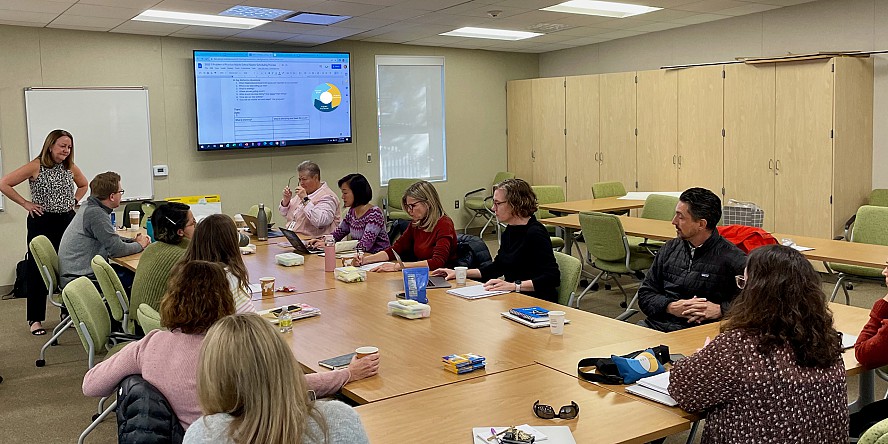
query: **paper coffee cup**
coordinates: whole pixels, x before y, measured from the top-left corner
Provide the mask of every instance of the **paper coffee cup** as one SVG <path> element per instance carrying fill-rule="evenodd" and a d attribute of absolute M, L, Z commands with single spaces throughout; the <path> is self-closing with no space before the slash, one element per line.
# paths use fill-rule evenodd
<path fill-rule="evenodd" d="M 140 223 L 140 212 L 136 210 L 134 210 L 129 212 L 129 216 L 130 226 L 133 227 L 138 227 Z"/>
<path fill-rule="evenodd" d="M 368 355 L 374 354 L 379 352 L 378 347 L 372 346 L 364 346 L 356 349 L 355 351 L 357 359 L 360 359 Z"/>
<path fill-rule="evenodd" d="M 550 330 L 553 335 L 561 335 L 563 334 L 565 318 L 565 311 L 549 311 L 548 314 L 550 325 Z"/>
<path fill-rule="evenodd" d="M 262 298 L 274 298 L 275 277 L 260 277 L 261 294 Z"/>
<path fill-rule="evenodd" d="M 454 267 L 455 273 L 456 283 L 459 285 L 466 285 L 467 273 L 468 267 Z"/>

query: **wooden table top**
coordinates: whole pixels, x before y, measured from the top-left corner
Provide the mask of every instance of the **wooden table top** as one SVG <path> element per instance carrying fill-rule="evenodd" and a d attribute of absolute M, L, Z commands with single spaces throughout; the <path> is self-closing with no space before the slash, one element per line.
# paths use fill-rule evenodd
<path fill-rule="evenodd" d="M 318 361 L 354 351 L 356 347 L 370 345 L 379 347 L 382 363 L 379 376 L 348 384 L 343 390 L 344 394 L 359 403 L 365 403 L 533 364 L 536 359 L 547 359 L 564 354 L 568 350 L 621 342 L 636 337 L 653 337 L 654 343 L 664 334 L 594 314 L 550 303 L 524 295 L 512 293 L 476 300 L 467 300 L 445 293 L 444 289 L 429 289 L 429 304 L 432 308 L 430 318 L 411 320 L 387 314 L 387 305 L 404 287 L 399 273 L 368 274 L 368 282 L 348 284 L 337 281 L 334 289 L 255 302 L 258 310 L 299 302 L 321 308 L 321 316 L 293 322 L 293 333 L 285 336 L 299 362 L 310 371 L 328 371 L 318 365 Z M 552 336 L 547 328 L 533 329 L 502 318 L 499 313 L 510 308 L 535 305 L 566 311 L 571 324 L 567 325 L 563 336 Z M 457 376 L 443 369 L 440 357 L 457 353 L 476 353 L 487 358 L 486 370 Z"/>
<path fill-rule="evenodd" d="M 547 210 L 551 212 L 563 214 L 570 214 L 589 211 L 606 212 L 640 208 L 644 206 L 645 200 L 637 200 L 621 199 L 617 197 L 609 197 L 605 198 L 593 199 L 544 204 L 539 205 L 540 209 Z M 551 219 L 546 219 L 547 223 Z"/>
<path fill-rule="evenodd" d="M 577 376 L 577 364 L 580 359 L 591 357 L 608 357 L 613 354 L 620 355 L 630 353 L 634 351 L 663 344 L 669 346 L 671 353 L 677 353 L 689 356 L 702 347 L 707 337 L 713 338 L 719 334 L 719 323 L 713 323 L 668 333 L 657 339 L 637 337 L 622 343 L 590 348 L 586 350 L 573 350 L 556 357 L 538 359 L 537 362 L 570 375 Z M 851 334 L 857 335 L 869 319 L 869 310 L 835 303 L 829 304 L 834 316 L 834 324 L 837 330 Z M 600 385 L 605 388 L 654 405 L 693 420 L 695 415 L 685 412 L 677 407 L 670 407 L 629 394 L 625 392 L 626 385 Z M 853 348 L 842 352 L 847 375 L 850 376 L 862 373 L 863 369 L 856 359 Z"/>
<path fill-rule="evenodd" d="M 690 427 L 690 421 L 666 411 L 539 365 L 531 365 L 507 371 L 357 407 L 361 420 L 371 442 L 450 442 L 469 443 L 473 427 L 506 426 L 524 424 L 535 426 L 563 425 L 569 427 L 577 443 L 642 443 L 683 431 Z M 573 400 L 580 406 L 579 417 L 571 420 L 544 420 L 533 415 L 532 406 L 538 400 L 557 409 Z M 620 426 L 628 420 L 632 421 L 631 426 Z"/>
<path fill-rule="evenodd" d="M 810 260 L 831 262 L 879 268 L 884 268 L 888 257 L 888 246 L 857 243 L 829 239 L 825 239 L 781 233 L 771 233 L 779 241 L 785 238 L 790 239 L 799 246 L 810 247 L 815 249 L 801 252 Z M 668 221 L 620 216 L 621 222 L 627 235 L 636 236 L 659 240 L 669 240 L 676 236 L 675 227 Z M 579 218 L 578 214 L 571 214 L 566 216 L 544 219 L 545 224 L 580 230 Z"/>

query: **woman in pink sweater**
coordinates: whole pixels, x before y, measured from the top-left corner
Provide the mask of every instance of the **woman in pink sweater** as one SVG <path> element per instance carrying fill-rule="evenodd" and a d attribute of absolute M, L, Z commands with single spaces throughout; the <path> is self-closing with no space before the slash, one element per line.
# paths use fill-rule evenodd
<path fill-rule="evenodd" d="M 161 302 L 160 311 L 162 324 L 169 330 L 154 330 L 139 341 L 129 344 L 113 356 L 92 368 L 85 376 L 82 387 L 85 395 L 96 397 L 112 395 L 121 380 L 130 375 L 139 374 L 165 396 L 185 430 L 201 415 L 197 391 L 197 371 L 200 348 L 206 332 L 215 321 L 236 312 L 224 269 L 217 263 L 196 260 L 178 264 L 172 271 L 167 293 Z M 379 359 L 365 359 L 353 360 L 347 369 L 306 375 L 309 387 L 320 397 L 335 393 L 347 382 L 374 375 L 378 370 Z"/>

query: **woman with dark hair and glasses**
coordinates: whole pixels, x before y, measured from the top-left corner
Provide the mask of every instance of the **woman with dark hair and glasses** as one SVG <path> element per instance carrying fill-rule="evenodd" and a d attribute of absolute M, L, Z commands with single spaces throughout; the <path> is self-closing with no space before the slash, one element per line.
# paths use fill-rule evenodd
<path fill-rule="evenodd" d="M 556 289 L 560 283 L 560 272 L 554 256 L 550 236 L 545 227 L 533 216 L 537 208 L 537 198 L 531 186 L 523 179 L 508 179 L 494 186 L 493 201 L 493 209 L 498 221 L 507 225 L 503 233 L 499 250 L 494 260 L 481 268 L 468 270 L 466 277 L 485 281 L 485 290 L 500 290 L 520 292 L 545 300 L 555 302 L 558 296 Z M 433 275 L 444 276 L 449 280 L 455 278 L 455 270 L 447 268 L 434 270 Z"/>
<path fill-rule="evenodd" d="M 385 229 L 385 217 L 380 208 L 370 203 L 372 196 L 372 189 L 366 178 L 360 174 L 349 174 L 339 180 L 338 185 L 342 194 L 343 206 L 349 209 L 346 216 L 332 235 L 337 242 L 349 235 L 354 239 L 359 241 L 358 245 L 367 253 L 376 253 L 390 247 L 390 242 Z M 312 247 L 319 248 L 324 245 L 321 237 L 308 242 Z"/>
<path fill-rule="evenodd" d="M 811 265 L 800 253 L 787 246 L 770 245 L 755 249 L 750 253 L 744 274 L 736 279 L 742 288 L 721 324 L 721 333 L 696 353 L 674 364 L 670 376 L 669 393 L 685 411 L 704 414 L 706 421 L 701 443 L 737 443 L 764 442 L 797 443 L 845 443 L 849 427 L 846 380 L 839 334 L 834 328 L 832 314 L 826 304 L 820 278 Z"/>
<path fill-rule="evenodd" d="M 135 275 L 131 292 L 130 303 L 134 313 L 140 304 L 144 303 L 159 311 L 161 299 L 165 293 L 170 272 L 174 265 L 179 262 L 184 255 L 194 232 L 196 221 L 187 204 L 172 202 L 157 207 L 151 217 L 156 242 L 149 245 L 143 252 L 139 260 L 139 265 Z"/>

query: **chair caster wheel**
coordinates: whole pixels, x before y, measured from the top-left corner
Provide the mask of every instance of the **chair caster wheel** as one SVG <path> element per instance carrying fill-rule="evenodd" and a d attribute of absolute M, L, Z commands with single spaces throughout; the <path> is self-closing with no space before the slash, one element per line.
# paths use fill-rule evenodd
<path fill-rule="evenodd" d="M 845 285 L 845 289 L 848 290 L 853 290 L 853 283 L 851 282 L 846 282 Z"/>
<path fill-rule="evenodd" d="M 605 290 L 609 290 L 607 291 L 611 290 L 611 285 L 609 284 L 605 284 Z"/>
<path fill-rule="evenodd" d="M 1 376 L 0 378 L 0 383 L 4 382 L 3 381 L 3 379 Z"/>
<path fill-rule="evenodd" d="M 37 359 L 39 360 L 36 360 L 35 365 L 38 367 L 44 367 L 45 365 L 45 360 L 41 359 Z"/>
<path fill-rule="evenodd" d="M 626 302 L 622 302 L 619 304 L 621 308 L 627 308 L 627 304 Z"/>
<path fill-rule="evenodd" d="M 96 421 L 100 415 L 99 413 L 94 413 L 92 417 L 92 421 Z"/>
<path fill-rule="evenodd" d="M 52 346 L 56 346 L 59 345 L 58 340 L 53 341 L 50 345 Z"/>
<path fill-rule="evenodd" d="M 599 285 L 600 284 L 596 283 L 591 286 L 590 291 L 592 291 L 594 292 L 599 290 Z"/>
<path fill-rule="evenodd" d="M 582 279 L 579 281 L 579 285 L 580 287 L 584 287 L 588 286 L 588 282 L 589 283 L 587 279 Z"/>

